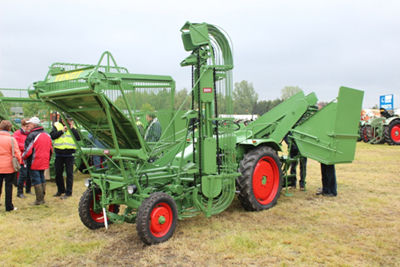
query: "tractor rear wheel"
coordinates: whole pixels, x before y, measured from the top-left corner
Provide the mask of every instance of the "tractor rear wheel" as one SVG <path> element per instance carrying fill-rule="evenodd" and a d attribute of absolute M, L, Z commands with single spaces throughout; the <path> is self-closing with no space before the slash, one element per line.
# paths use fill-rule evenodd
<path fill-rule="evenodd" d="M 94 210 L 94 206 L 93 189 L 88 188 L 83 194 L 80 200 L 79 205 L 79 215 L 82 222 L 85 226 L 92 230 L 104 227 L 104 215 L 102 210 L 98 211 Z M 119 205 L 112 204 L 108 206 L 108 211 L 115 213 L 119 213 Z M 96 189 L 95 194 L 95 201 L 98 202 L 101 197 L 101 190 Z M 108 223 L 112 223 L 109 221 L 108 219 Z"/>
<path fill-rule="evenodd" d="M 177 207 L 173 198 L 167 194 L 162 192 L 157 192 L 150 195 L 150 197 L 144 200 L 138 210 L 136 221 L 136 228 L 139 236 L 143 242 L 149 245 L 164 242 L 172 236 L 175 230 L 177 222 Z"/>
<path fill-rule="evenodd" d="M 250 151 L 244 157 L 240 164 L 239 170 L 241 175 L 238 179 L 238 185 L 240 193 L 238 197 L 243 207 L 249 211 L 257 211 L 271 208 L 275 205 L 279 197 L 282 186 L 282 177 L 280 161 L 275 150 L 269 147 L 263 146 Z"/>
<path fill-rule="evenodd" d="M 387 129 L 384 134 L 385 134 L 385 139 L 388 144 L 393 145 L 400 145 L 400 119 L 396 119 L 392 121 L 391 121 L 389 125 L 388 124 Z"/>

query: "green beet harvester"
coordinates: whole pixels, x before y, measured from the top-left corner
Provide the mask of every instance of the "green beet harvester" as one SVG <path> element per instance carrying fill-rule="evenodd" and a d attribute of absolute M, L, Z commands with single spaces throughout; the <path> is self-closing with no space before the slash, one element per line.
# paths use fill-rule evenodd
<path fill-rule="evenodd" d="M 232 114 L 232 76 L 233 62 L 231 46 L 226 34 L 218 27 L 204 23 L 187 23 L 181 29 L 184 49 L 191 54 L 181 62 L 181 66 L 189 66 L 192 70 L 192 87 L 188 99 L 190 108 L 184 110 L 174 107 L 175 81 L 169 76 L 130 74 L 126 68 L 119 67 L 109 52 L 104 52 L 97 65 L 54 63 L 43 81 L 36 82 L 31 92 L 54 109 L 68 114 L 103 144 L 105 148 L 77 147 L 85 162 L 89 156 L 101 156 L 105 159 L 104 168 L 88 167 L 90 178 L 86 181 L 87 189 L 82 196 L 79 205 L 79 216 L 84 225 L 91 229 L 106 227 L 111 223 L 134 222 L 139 236 L 146 245 L 167 241 L 173 234 L 178 220 L 204 213 L 208 217 L 222 212 L 229 207 L 236 194 L 245 210 L 258 211 L 268 209 L 276 204 L 286 177 L 288 163 L 294 160 L 287 156 L 278 157 L 282 139 L 290 133 L 290 141 L 296 143 L 302 155 L 326 164 L 350 163 L 354 157 L 363 92 L 355 89 L 341 87 L 337 98 L 319 111 L 315 106 L 318 100 L 313 92 L 306 96 L 302 93 L 297 94 L 246 126 L 235 123 L 232 117 L 220 116 L 219 112 L 223 109 L 225 114 Z M 159 100 L 152 103 L 162 128 L 162 138 L 156 142 L 146 142 L 140 133 L 137 123 L 145 112 L 146 103 L 145 97 L 155 97 Z"/>

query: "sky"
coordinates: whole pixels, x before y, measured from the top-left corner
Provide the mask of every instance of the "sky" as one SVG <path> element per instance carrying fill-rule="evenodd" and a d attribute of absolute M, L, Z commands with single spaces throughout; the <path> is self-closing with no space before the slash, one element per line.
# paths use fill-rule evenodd
<path fill-rule="evenodd" d="M 96 0 L 85 1 L 25 0 L 11 1 L 2 0 L 0 4 L 0 88 L 28 88 L 34 81 L 43 80 L 51 63 L 58 62 L 96 64 L 103 51 L 110 51 L 119 65 L 127 68 L 132 73 L 170 75 L 175 79 L 177 90 L 191 87 L 190 67 L 180 67 L 180 62 L 189 55 L 183 48 L 179 29 L 187 22 L 205 22 L 219 26 L 227 32 L 233 44 L 234 69 L 233 74 L 234 83 L 244 80 L 252 83 L 261 100 L 272 100 L 281 97 L 281 89 L 287 86 L 298 86 L 306 93 L 315 92 L 320 101 L 330 101 L 336 98 L 340 85 L 365 90 L 363 107 L 369 108 L 379 103 L 379 95 L 394 94 L 394 108 L 400 108 L 400 1 L 360 1 L 328 0 L 320 1 L 220 0 L 187 1 L 168 0 L 125 1 L 119 0 L 110 1 Z"/>

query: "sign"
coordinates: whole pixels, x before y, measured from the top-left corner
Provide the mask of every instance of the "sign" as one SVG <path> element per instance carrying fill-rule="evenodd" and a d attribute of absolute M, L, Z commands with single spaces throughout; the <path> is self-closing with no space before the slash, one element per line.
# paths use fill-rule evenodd
<path fill-rule="evenodd" d="M 380 108 L 383 108 L 387 110 L 393 110 L 393 94 L 388 94 L 390 95 L 384 95 L 380 96 Z"/>
<path fill-rule="evenodd" d="M 212 93 L 212 88 L 203 88 L 203 93 Z"/>

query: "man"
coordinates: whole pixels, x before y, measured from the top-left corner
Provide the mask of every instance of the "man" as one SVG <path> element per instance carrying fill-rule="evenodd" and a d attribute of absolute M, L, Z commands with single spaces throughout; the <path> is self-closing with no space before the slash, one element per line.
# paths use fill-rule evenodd
<path fill-rule="evenodd" d="M 154 113 L 149 113 L 151 114 L 146 114 L 146 119 L 148 122 L 149 123 L 147 128 L 146 129 L 145 135 L 144 138 L 146 142 L 158 142 L 161 136 L 161 130 L 162 132 L 161 126 L 159 122 Z"/>
<path fill-rule="evenodd" d="M 55 122 L 50 133 L 51 138 L 54 142 L 54 148 L 56 157 L 55 160 L 55 169 L 56 177 L 57 193 L 53 196 L 58 197 L 65 193 L 65 195 L 61 198 L 66 199 L 72 195 L 73 181 L 73 176 L 74 154 L 76 149 L 76 145 L 72 136 L 72 133 L 78 142 L 80 138 L 79 134 L 74 125 L 74 121 L 69 117 L 67 117 L 67 122 L 71 131 L 68 128 L 61 118 L 59 122 Z M 63 174 L 65 166 L 66 176 L 67 174 L 66 181 L 66 186 L 65 186 Z"/>
<path fill-rule="evenodd" d="M 25 185 L 25 190 L 27 194 L 31 194 L 31 180 L 28 174 L 28 171 L 25 165 L 21 163 L 21 168 L 19 174 L 17 187 L 18 187 L 17 193 L 17 197 L 21 198 L 25 198 L 25 197 L 23 193 L 24 183 Z M 21 128 L 18 130 L 14 132 L 13 136 L 16 140 L 21 153 L 23 153 L 25 148 L 25 142 L 27 137 L 29 133 L 29 127 L 28 122 L 27 124 L 28 119 L 22 119 L 21 122 Z"/>
<path fill-rule="evenodd" d="M 30 177 L 35 190 L 36 200 L 33 204 L 37 205 L 45 204 L 44 197 L 46 190 L 46 183 L 44 174 L 44 170 L 48 169 L 51 156 L 52 152 L 52 142 L 50 137 L 44 130 L 42 126 L 40 126 L 40 119 L 36 117 L 32 117 L 27 121 L 28 127 L 27 127 L 30 132 L 25 141 L 25 149 L 22 157 L 26 164 L 28 171 Z"/>
<path fill-rule="evenodd" d="M 301 156 L 300 152 L 294 140 L 292 139 L 290 134 L 289 134 L 285 136 L 284 141 L 288 144 L 289 150 L 289 154 L 290 158 L 299 158 L 291 163 L 290 166 L 290 173 L 291 175 L 288 180 L 288 186 L 293 187 L 291 188 L 296 188 L 297 179 L 296 174 L 296 169 L 299 161 L 300 163 L 300 178 L 299 183 L 300 189 L 301 191 L 305 191 L 305 184 L 307 159 L 306 157 Z"/>
<path fill-rule="evenodd" d="M 337 185 L 336 178 L 335 165 L 328 165 L 321 163 L 321 167 L 322 185 L 323 187 L 315 194 L 317 195 L 321 195 L 331 197 L 336 197 L 337 195 Z"/>

